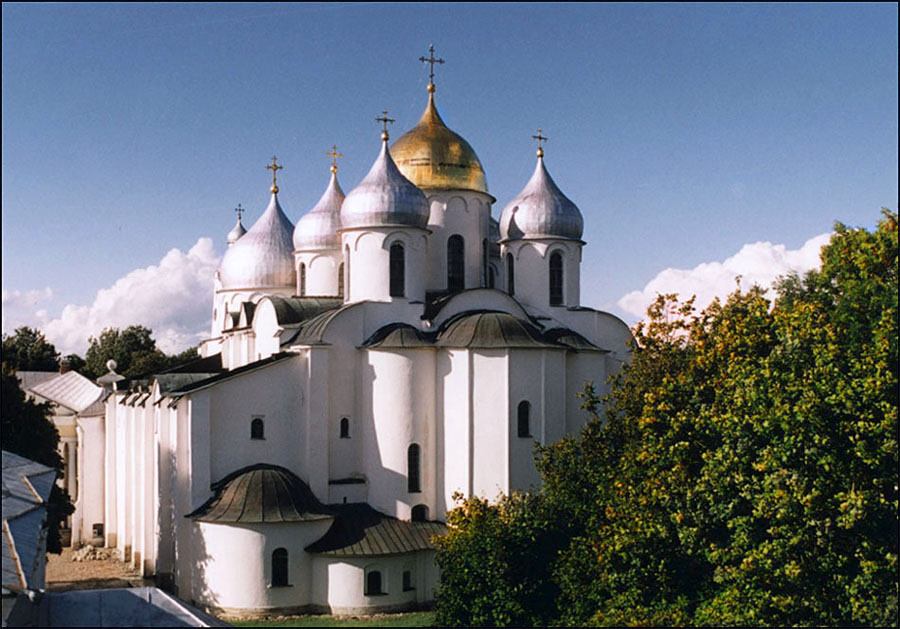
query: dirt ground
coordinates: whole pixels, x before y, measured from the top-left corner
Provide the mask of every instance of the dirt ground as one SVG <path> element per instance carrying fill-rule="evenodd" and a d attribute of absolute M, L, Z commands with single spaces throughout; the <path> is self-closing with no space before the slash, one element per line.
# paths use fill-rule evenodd
<path fill-rule="evenodd" d="M 68 547 L 59 555 L 48 553 L 46 569 L 46 590 L 58 592 L 79 589 L 90 589 L 153 586 L 153 580 L 143 578 L 127 564 L 113 558 L 73 561 L 73 549 Z"/>

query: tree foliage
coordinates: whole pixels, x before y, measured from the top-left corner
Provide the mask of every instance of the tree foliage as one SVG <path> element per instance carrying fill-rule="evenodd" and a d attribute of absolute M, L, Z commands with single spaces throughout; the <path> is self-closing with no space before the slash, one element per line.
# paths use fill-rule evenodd
<path fill-rule="evenodd" d="M 157 348 L 151 329 L 138 325 L 133 325 L 121 330 L 113 328 L 105 328 L 98 337 L 89 337 L 90 346 L 86 354 L 84 371 L 87 376 L 95 379 L 107 372 L 106 362 L 112 358 L 117 363 L 116 372 L 128 378 L 160 372 L 198 357 L 197 348 L 191 348 L 177 355 L 168 356 Z"/>
<path fill-rule="evenodd" d="M 59 434 L 51 419 L 52 411 L 49 403 L 37 403 L 26 398 L 14 373 L 4 367 L 2 371 L 2 389 L 0 397 L 0 436 L 3 450 L 14 453 L 55 469 L 61 478 L 63 470 L 63 462 L 58 450 Z M 59 530 L 62 524 L 74 509 L 67 491 L 54 484 L 48 502 L 48 529 L 47 548 L 49 552 L 60 553 L 62 548 Z"/>
<path fill-rule="evenodd" d="M 49 343 L 40 331 L 29 327 L 25 326 L 16 329 L 12 335 L 3 334 L 2 343 L 2 360 L 7 370 L 26 371 L 53 371 L 58 368 L 59 354 L 53 344 Z"/>
<path fill-rule="evenodd" d="M 822 254 L 821 270 L 781 280 L 774 305 L 757 289 L 735 294 L 698 314 L 672 296 L 660 296 L 636 331 L 634 361 L 617 376 L 604 418 L 594 417 L 580 434 L 538 449 L 537 460 L 543 483 L 541 518 L 515 522 L 503 516 L 507 498 L 492 506 L 470 498 L 450 513 L 451 534 L 440 545 L 438 560 L 444 570 L 437 614 L 444 624 L 511 624 L 536 618 L 548 623 L 615 625 L 897 625 L 898 539 L 898 260 L 897 214 L 886 212 L 875 233 L 839 225 Z M 494 568 L 495 557 L 519 550 L 517 538 L 506 525 L 523 527 L 534 540 L 556 535 L 560 551 L 513 573 Z M 532 591 L 559 591 L 553 602 L 535 596 L 517 618 L 503 612 L 473 617 L 468 611 L 488 608 L 487 599 L 499 592 L 498 611 L 508 608 L 520 576 L 533 569 L 553 584 L 529 583 Z M 487 580 L 488 587 L 462 589 L 457 585 L 467 572 Z M 584 405 L 596 413 L 600 402 L 588 388 Z"/>

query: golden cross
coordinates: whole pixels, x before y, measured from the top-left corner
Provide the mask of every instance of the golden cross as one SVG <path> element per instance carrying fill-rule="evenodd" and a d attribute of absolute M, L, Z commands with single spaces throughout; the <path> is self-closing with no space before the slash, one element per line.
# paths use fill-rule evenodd
<path fill-rule="evenodd" d="M 343 157 L 343 153 L 338 153 L 336 145 L 333 144 L 332 151 L 326 153 L 327 156 L 332 157 L 332 161 L 331 170 L 332 173 L 337 173 L 338 167 L 337 169 L 337 164 L 336 160 Z"/>
<path fill-rule="evenodd" d="M 538 140 L 539 146 L 537 153 L 537 157 L 543 157 L 544 151 L 543 153 L 542 142 L 547 140 L 547 137 L 542 136 L 542 129 L 538 128 L 538 135 L 533 135 L 532 138 Z"/>
<path fill-rule="evenodd" d="M 430 67 L 430 72 L 429 76 L 431 85 L 433 83 L 433 78 L 434 74 L 433 71 L 435 63 L 441 64 L 445 63 L 443 59 L 436 59 L 433 54 L 434 52 L 434 47 L 432 43 L 429 47 L 430 55 L 428 59 L 423 56 L 419 58 L 420 62 L 429 63 Z"/>
<path fill-rule="evenodd" d="M 242 213 L 246 211 L 245 210 L 239 202 L 237 209 L 236 207 L 234 211 L 238 213 L 239 219 L 240 220 L 242 216 Z"/>
<path fill-rule="evenodd" d="M 387 118 L 387 111 L 383 109 L 382 113 L 382 117 L 375 118 L 377 122 L 382 122 L 383 124 L 382 141 L 388 141 L 389 137 L 387 126 L 388 123 L 393 123 L 396 121 L 393 119 Z"/>
<path fill-rule="evenodd" d="M 273 156 L 272 160 L 272 164 L 266 166 L 267 169 L 271 169 L 273 172 L 273 184 L 271 190 L 273 193 L 277 193 L 278 189 L 276 181 L 277 170 L 283 169 L 283 166 L 277 165 L 277 157 Z"/>

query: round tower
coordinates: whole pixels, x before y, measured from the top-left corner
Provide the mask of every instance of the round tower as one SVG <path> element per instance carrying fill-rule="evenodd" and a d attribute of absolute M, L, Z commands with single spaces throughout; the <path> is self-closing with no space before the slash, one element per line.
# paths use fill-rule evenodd
<path fill-rule="evenodd" d="M 400 173 L 392 158 L 388 145 L 387 122 L 394 122 L 384 116 L 379 119 L 385 126 L 382 136 L 382 148 L 369 172 L 360 184 L 347 195 L 341 207 L 340 217 L 341 225 L 340 233 L 344 260 L 344 294 L 346 303 L 365 300 L 386 301 L 401 299 L 423 301 L 425 296 L 425 273 L 428 231 L 428 202 L 422 191 Z"/>
<path fill-rule="evenodd" d="M 560 191 L 545 167 L 543 147 L 539 145 L 535 171 L 523 190 L 503 210 L 500 221 L 501 262 L 504 272 L 504 289 L 522 302 L 538 307 L 572 307 L 580 305 L 580 269 L 583 227 L 583 217 L 577 206 Z M 534 137 L 540 141 L 546 140 L 540 132 Z"/>
<path fill-rule="evenodd" d="M 454 291 L 488 285 L 489 233 L 491 206 L 495 199 L 489 194 L 484 170 L 474 150 L 466 140 L 446 126 L 435 106 L 435 86 L 433 80 L 433 65 L 444 61 L 433 58 L 433 48 L 429 59 L 422 57 L 421 61 L 431 63 L 431 79 L 428 85 L 428 104 L 419 122 L 394 142 L 391 153 L 400 172 L 424 192 L 429 202 L 428 228 L 431 232 L 427 262 L 427 290 L 432 291 Z"/>
<path fill-rule="evenodd" d="M 343 253 L 341 247 L 341 238 L 338 233 L 341 226 L 340 213 L 345 196 L 337 180 L 337 157 L 341 156 L 333 146 L 331 172 L 331 178 L 322 196 L 313 208 L 298 221 L 293 232 L 294 257 L 296 281 L 296 294 L 300 296 L 343 296 Z"/>

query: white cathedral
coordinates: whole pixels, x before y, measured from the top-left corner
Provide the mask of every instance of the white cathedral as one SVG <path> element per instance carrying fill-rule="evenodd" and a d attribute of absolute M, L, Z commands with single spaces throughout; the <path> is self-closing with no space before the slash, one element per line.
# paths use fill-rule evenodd
<path fill-rule="evenodd" d="M 332 160 L 331 178 L 319 202 L 293 225 L 279 204 L 275 158 L 270 204 L 248 230 L 237 220 L 215 278 L 211 337 L 202 343 L 200 360 L 171 371 L 128 381 L 111 373 L 99 380 L 110 391 L 103 416 L 87 425 L 78 449 L 82 474 L 74 538 L 117 548 L 123 558 L 185 599 L 210 609 L 243 615 L 320 611 L 350 613 L 408 609 L 431 603 L 439 577 L 430 537 L 446 532 L 445 515 L 457 492 L 489 498 L 540 483 L 533 461 L 534 442 L 547 444 L 576 431 L 588 420 L 576 395 L 589 380 L 603 393 L 607 378 L 629 359 L 630 330 L 618 317 L 579 305 L 583 215 L 550 178 L 539 144 L 534 174 L 495 222 L 483 167 L 469 143 L 447 127 L 437 112 L 432 79 L 422 120 L 390 145 L 385 114 L 381 148 L 366 177 L 345 196 Z"/>

